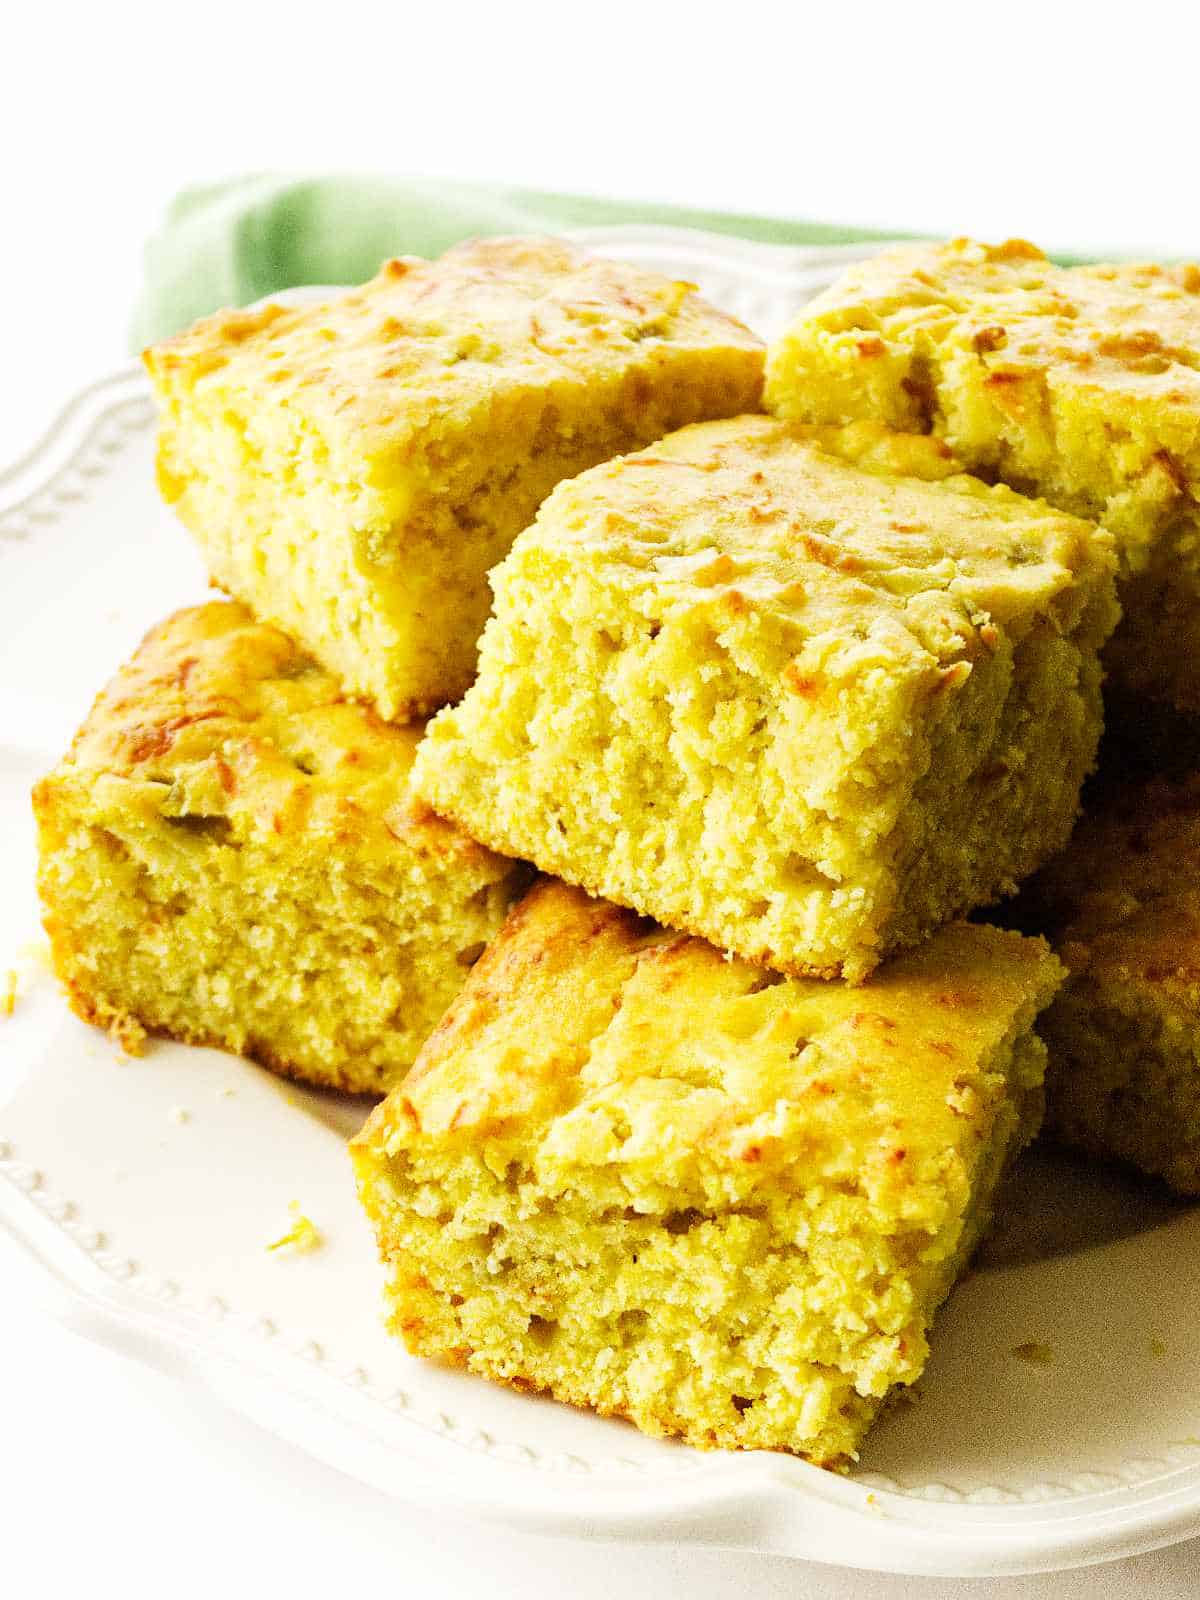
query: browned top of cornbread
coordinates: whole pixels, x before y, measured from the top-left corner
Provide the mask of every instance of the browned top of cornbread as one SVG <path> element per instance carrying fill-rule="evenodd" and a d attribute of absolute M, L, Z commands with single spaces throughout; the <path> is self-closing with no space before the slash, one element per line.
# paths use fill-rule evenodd
<path fill-rule="evenodd" d="M 1098 984 L 1136 990 L 1184 1013 L 1200 1018 L 1200 777 L 1200 773 L 1177 785 L 1156 781 L 1110 798 L 1103 810 L 1083 820 L 1069 846 L 1033 881 L 1024 904 L 1029 914 L 1054 932 L 1059 952 L 1073 974 L 1085 974 Z"/>
<path fill-rule="evenodd" d="M 1090 524 L 955 470 L 943 444 L 925 436 L 899 434 L 869 422 L 838 428 L 802 428 L 757 415 L 687 426 L 645 450 L 604 463 L 558 486 L 516 548 L 561 546 L 623 578 L 630 588 L 652 583 L 681 605 L 711 604 L 724 595 L 730 606 L 774 611 L 812 639 L 827 639 L 840 652 L 861 650 L 871 628 L 887 635 L 894 652 L 953 659 L 978 646 L 978 633 L 996 623 L 1017 639 L 1049 615 L 1068 632 L 1092 597 L 1081 576 L 1093 582 L 1113 568 L 1109 539 Z"/>
<path fill-rule="evenodd" d="M 61 770 L 86 770 L 167 788 L 170 793 L 156 804 L 160 816 L 224 816 L 266 837 L 282 840 L 300 830 L 321 830 L 336 839 L 385 850 L 399 842 L 422 853 L 496 859 L 453 826 L 436 817 L 409 789 L 409 774 L 422 726 L 398 727 L 383 722 L 370 708 L 344 698 L 337 682 L 276 628 L 257 623 L 241 604 L 219 601 L 177 612 L 148 633 L 136 653 L 97 698 Z"/>
<path fill-rule="evenodd" d="M 325 302 L 289 309 L 277 304 L 217 314 L 146 352 L 146 364 L 161 389 L 216 380 L 228 390 L 252 390 L 313 417 L 327 434 L 356 439 L 360 456 L 406 433 L 439 434 L 447 422 L 464 422 L 503 387 L 545 386 L 573 375 L 597 378 L 655 362 L 657 354 L 676 349 L 724 347 L 749 353 L 761 364 L 762 343 L 740 323 L 703 301 L 694 285 L 591 255 L 561 240 L 534 237 L 473 240 L 456 247 L 434 262 L 410 256 L 386 262 L 374 280 Z"/>
<path fill-rule="evenodd" d="M 956 346 L 973 347 L 994 366 L 993 381 L 999 387 L 1005 370 L 1036 367 L 1071 382 L 1121 390 L 1181 406 L 1200 415 L 1200 264 L 1164 265 L 1138 262 L 1060 268 L 1026 240 L 1010 240 L 995 246 L 960 237 L 949 242 L 899 246 L 853 267 L 811 307 L 825 327 L 877 328 L 888 336 L 910 338 L 925 330 L 936 342 L 953 327 Z"/>
<path fill-rule="evenodd" d="M 969 466 L 984 460 L 1006 480 L 1034 485 L 1050 498 L 1122 532 L 1126 557 L 1135 571 L 1145 557 L 1140 545 L 1200 482 L 1200 266 L 1131 263 L 1060 268 L 1023 240 L 990 246 L 963 237 L 950 242 L 900 246 L 849 269 L 835 285 L 808 305 L 769 354 L 767 405 L 785 415 L 824 422 L 880 413 L 896 426 L 944 432 Z"/>
<path fill-rule="evenodd" d="M 860 1185 L 896 1219 L 939 1219 L 985 1140 L 1007 1089 L 1000 1055 L 1056 989 L 1062 970 L 1044 942 L 984 926 L 955 923 L 878 971 L 863 985 L 779 978 L 553 880 L 543 880 L 512 913 L 405 1079 L 359 1137 L 376 1149 L 395 1150 L 419 1138 L 423 1148 L 491 1140 L 519 1147 L 548 1181 L 574 1167 L 610 1163 L 686 1191 L 710 1187 L 803 1186 L 840 1180 Z"/>

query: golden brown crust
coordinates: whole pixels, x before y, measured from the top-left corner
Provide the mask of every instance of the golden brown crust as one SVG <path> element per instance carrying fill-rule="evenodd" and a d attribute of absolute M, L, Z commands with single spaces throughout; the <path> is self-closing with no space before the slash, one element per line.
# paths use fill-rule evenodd
<path fill-rule="evenodd" d="M 1113 983 L 1124 989 L 1132 986 L 1147 1000 L 1200 1022 L 1200 773 L 1176 784 L 1157 780 L 1110 795 L 1105 808 L 1083 820 L 1069 846 L 1032 884 L 1023 904 L 1024 917 L 1042 922 L 1051 932 L 1068 968 L 1102 990 Z"/>
<path fill-rule="evenodd" d="M 39 885 L 54 964 L 76 1012 L 135 1050 L 146 1033 L 233 1050 L 289 1076 L 358 1092 L 381 1092 L 402 1075 L 527 878 L 520 865 L 494 855 L 431 813 L 408 784 L 418 730 L 391 727 L 355 701 L 278 630 L 258 623 L 238 604 L 217 602 L 179 612 L 148 634 L 138 652 L 99 695 L 68 756 L 33 791 L 39 838 Z"/>
<path fill-rule="evenodd" d="M 346 696 L 336 681 L 278 629 L 256 622 L 240 603 L 214 602 L 178 611 L 148 632 L 136 652 L 98 696 L 73 742 L 66 764 L 73 770 L 175 788 L 181 813 L 221 816 L 259 836 L 279 839 L 309 829 L 388 852 L 398 843 L 408 850 L 482 863 L 487 854 L 459 829 L 443 821 L 409 788 L 409 775 L 422 728 L 386 724 L 371 708 Z"/>
<path fill-rule="evenodd" d="M 621 1041 L 608 1088 L 648 1170 L 755 1169 L 753 1183 L 795 1182 L 844 1169 L 877 1186 L 881 1205 L 904 1193 L 910 1211 L 927 1182 L 932 1205 L 945 1182 L 946 1154 L 964 1140 L 964 1113 L 986 1124 L 1005 1088 L 986 1064 L 1020 1013 L 1028 1023 L 1057 987 L 1063 971 L 1045 943 L 992 927 L 960 923 L 941 929 L 922 948 L 895 958 L 859 987 L 800 978 L 764 982 L 754 967 L 554 880 L 541 880 L 514 911 L 427 1042 L 406 1081 L 376 1112 L 359 1137 L 361 1144 L 392 1150 L 419 1138 L 424 1148 L 493 1136 L 540 1138 L 538 1129 L 599 1089 L 599 1036 Z M 742 1014 L 755 1017 L 756 1057 L 715 1076 L 694 1098 L 659 1100 L 655 1084 L 698 1081 L 695 1057 L 707 1032 Z M 796 1051 L 814 1051 L 823 1061 L 789 1135 L 769 1131 L 775 1111 L 801 1091 Z M 829 1126 L 820 1108 L 827 1096 L 839 1109 Z M 571 1160 L 562 1127 L 555 1140 L 563 1160 Z M 636 1048 L 639 1026 L 654 1045 L 643 1053 Z M 586 1145 L 594 1124 L 583 1122 L 579 1136 Z"/>
<path fill-rule="evenodd" d="M 1051 615 L 1064 632 L 1071 627 L 1084 600 L 1078 577 L 1096 578 L 1113 566 L 1109 543 L 1090 523 L 959 472 L 939 442 L 865 423 L 839 428 L 794 426 L 754 415 L 686 426 L 648 449 L 616 458 L 558 486 L 520 545 L 574 553 L 625 575 L 631 585 L 656 577 L 675 602 L 777 612 L 792 621 L 797 639 L 815 640 L 827 632 L 859 637 L 877 616 L 889 616 L 915 652 L 955 662 L 979 649 L 977 619 L 1018 638 Z"/>
<path fill-rule="evenodd" d="M 1144 261 L 1059 268 L 1034 246 L 1010 241 L 996 247 L 962 237 L 948 242 L 899 246 L 849 269 L 840 281 L 802 311 L 798 324 L 816 323 L 834 333 L 859 331 L 858 355 L 865 362 L 886 357 L 894 341 L 917 342 L 925 334 L 927 349 L 939 356 L 944 348 L 969 348 L 988 364 L 987 379 L 1000 405 L 1015 412 L 1032 399 L 1031 381 L 1093 386 L 1138 403 L 1160 403 L 1182 415 L 1200 416 L 1200 271 L 1193 263 L 1170 267 Z M 787 339 L 772 353 L 774 394 L 780 406 L 788 406 Z"/>
<path fill-rule="evenodd" d="M 374 279 L 321 305 L 287 309 L 273 303 L 252 311 L 223 311 L 145 352 L 144 362 L 164 395 L 222 368 L 229 382 L 250 371 L 269 377 L 276 402 L 298 399 L 339 436 L 355 434 L 363 447 L 406 428 L 427 432 L 446 413 L 486 403 L 502 372 L 524 382 L 573 370 L 599 375 L 607 365 L 625 366 L 633 349 L 648 342 L 682 347 L 723 345 L 756 356 L 760 376 L 762 345 L 743 325 L 700 299 L 695 286 L 592 255 L 560 239 L 535 237 L 468 240 L 433 262 L 411 257 L 386 263 Z"/>
<path fill-rule="evenodd" d="M 1045 944 L 979 925 L 943 928 L 920 953 L 894 961 L 861 986 L 778 978 L 554 881 L 542 881 L 513 913 L 412 1070 L 351 1143 L 362 1194 L 391 1274 L 392 1327 L 415 1353 L 443 1358 L 521 1390 L 541 1391 L 703 1448 L 782 1448 L 827 1466 L 851 1457 L 889 1387 L 913 1381 L 925 1363 L 929 1323 L 983 1227 L 997 1174 L 1037 1125 L 1044 1054 L 1029 1027 L 1061 975 Z"/>

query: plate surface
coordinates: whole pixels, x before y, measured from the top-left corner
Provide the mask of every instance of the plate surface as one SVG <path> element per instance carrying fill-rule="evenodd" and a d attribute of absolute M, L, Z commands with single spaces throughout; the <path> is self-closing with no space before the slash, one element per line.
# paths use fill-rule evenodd
<path fill-rule="evenodd" d="M 75 397 L 40 447 L 0 477 L 0 993 L 10 964 L 20 976 L 17 1004 L 0 1029 L 0 1218 L 39 1265 L 32 1277 L 69 1323 L 136 1358 L 207 1383 L 269 1428 L 355 1476 L 418 1503 L 466 1509 L 545 1531 L 738 1547 L 887 1570 L 963 1575 L 1041 1571 L 1135 1552 L 1200 1532 L 1200 1435 L 1195 1330 L 1200 1321 L 1200 1210 L 1042 1151 L 1023 1162 L 988 1254 L 946 1308 L 935 1335 L 935 1357 L 915 1399 L 884 1416 L 853 1475 L 842 1479 L 781 1455 L 702 1453 L 646 1439 L 630 1428 L 414 1361 L 381 1330 L 379 1270 L 355 1200 L 343 1141 L 365 1114 L 363 1103 L 300 1090 L 226 1054 L 159 1043 L 134 1062 L 70 1015 L 31 946 L 38 939 L 28 787 L 64 747 L 97 689 L 155 620 L 206 593 L 199 557 L 153 490 L 151 399 L 142 377 L 131 369 Z M 768 335 L 863 249 L 793 250 L 641 226 L 580 234 L 597 247 L 687 279 Z M 326 1243 L 311 1255 L 266 1250 L 288 1228 L 293 1200 L 320 1226 Z"/>

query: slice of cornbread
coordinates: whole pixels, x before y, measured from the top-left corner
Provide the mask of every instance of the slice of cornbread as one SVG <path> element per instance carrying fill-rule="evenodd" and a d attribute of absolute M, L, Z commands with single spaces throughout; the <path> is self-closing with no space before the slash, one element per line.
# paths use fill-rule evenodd
<path fill-rule="evenodd" d="M 1106 655 L 1110 674 L 1125 690 L 1200 711 L 1200 302 L 1200 267 L 1135 264 L 1058 268 L 1021 240 L 993 247 L 961 239 L 948 244 L 899 247 L 849 271 L 837 285 L 807 306 L 768 357 L 768 408 L 792 420 L 831 424 L 869 417 L 940 436 L 966 468 L 1040 496 L 1063 509 L 1102 523 L 1113 532 L 1121 565 L 1123 620 Z"/>
<path fill-rule="evenodd" d="M 930 1321 L 979 1239 L 1004 1164 L 1033 1134 L 1041 1117 L 1044 1050 L 1030 1026 L 1062 976 L 1045 943 L 987 927 L 955 923 L 857 988 L 766 973 L 561 884 L 542 882 L 513 913 L 402 1084 L 377 1108 L 352 1148 L 361 1188 L 388 1270 L 392 1325 L 415 1354 L 445 1357 L 491 1378 L 542 1391 L 701 1446 L 790 1449 L 824 1465 L 850 1459 L 890 1388 L 915 1381 L 927 1361 Z"/>
<path fill-rule="evenodd" d="M 486 576 L 558 480 L 687 422 L 757 408 L 762 382 L 763 346 L 744 327 L 704 302 L 690 285 L 587 254 L 552 239 L 500 239 L 461 245 L 437 261 L 390 261 L 372 282 L 321 305 L 222 313 L 146 353 L 162 406 L 158 472 L 162 491 L 198 538 L 216 582 L 304 643 L 352 692 L 370 698 L 385 718 L 412 716 L 458 698 L 475 675 L 476 644 L 490 605 Z"/>
<path fill-rule="evenodd" d="M 1047 1082 L 1050 1125 L 1066 1140 L 1092 1152 L 1133 1162 L 1183 1193 L 1200 1194 L 1200 774 L 1180 784 L 1154 783 L 1107 792 L 1100 809 L 1083 821 L 1067 849 L 1033 883 L 1019 904 L 1022 923 L 1046 928 L 1069 971 L 1069 979 L 1041 1023 L 1049 1051 Z"/>
<path fill-rule="evenodd" d="M 136 1044 L 145 1030 L 242 1052 L 290 1075 L 357 1091 L 381 1091 L 403 1074 L 528 877 L 430 813 L 408 788 L 418 731 L 384 725 L 367 707 L 345 700 L 335 682 L 278 630 L 255 623 L 240 605 L 218 602 L 180 612 L 154 630 L 97 701 L 65 760 L 34 791 L 40 850 L 39 884 L 56 968 L 78 1013 Z"/>
<path fill-rule="evenodd" d="M 646 451 L 598 467 L 556 490 L 493 577 L 497 608 L 482 640 L 480 677 L 461 705 L 434 718 L 419 752 L 413 781 L 434 807 L 480 839 L 580 886 L 781 971 L 862 978 L 888 950 L 917 942 L 942 922 L 1004 893 L 1066 841 L 1100 730 L 1098 651 L 1115 621 L 1111 554 L 1092 526 L 964 476 L 935 481 L 950 468 L 935 441 L 867 426 L 808 435 L 762 416 L 686 428 Z"/>

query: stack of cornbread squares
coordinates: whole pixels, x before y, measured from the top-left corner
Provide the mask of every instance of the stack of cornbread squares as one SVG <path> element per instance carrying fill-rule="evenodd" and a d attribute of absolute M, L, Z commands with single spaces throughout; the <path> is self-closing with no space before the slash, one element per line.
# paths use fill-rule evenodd
<path fill-rule="evenodd" d="M 1200 270 L 1136 266 L 1057 269 L 1027 244 L 906 246 L 849 272 L 771 350 L 684 285 L 547 240 L 495 240 L 385 266 L 373 282 L 318 305 L 219 314 L 146 355 L 162 406 L 159 481 L 230 596 L 164 621 L 98 699 L 65 761 L 36 788 L 43 904 L 58 969 L 77 1011 L 135 1046 L 146 1031 L 221 1045 L 316 1083 L 385 1095 L 352 1145 L 358 1180 L 388 1270 L 392 1324 L 411 1350 L 705 1446 L 789 1449 L 825 1466 L 847 1464 L 889 1393 L 922 1373 L 932 1319 L 986 1227 L 1001 1174 L 1043 1121 L 1083 1150 L 1136 1163 L 1186 1193 L 1200 1184 L 1200 778 L 1135 790 L 1109 775 L 1072 840 L 1101 735 L 1104 674 L 1135 724 L 1150 703 L 1184 719 L 1200 710 Z M 966 919 L 1031 880 L 1006 928 Z"/>

